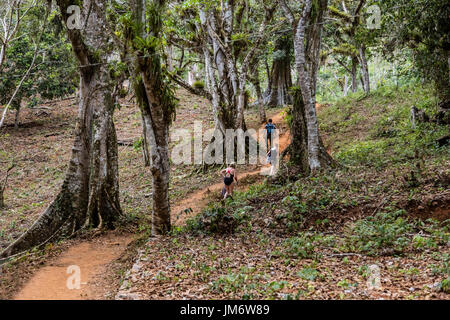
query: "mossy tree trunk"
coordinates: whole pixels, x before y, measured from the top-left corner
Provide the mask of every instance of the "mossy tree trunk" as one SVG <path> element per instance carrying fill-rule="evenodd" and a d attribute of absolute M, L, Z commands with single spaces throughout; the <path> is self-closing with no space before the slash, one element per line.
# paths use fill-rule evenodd
<path fill-rule="evenodd" d="M 150 158 L 150 165 L 153 181 L 152 235 L 166 234 L 171 228 L 169 197 L 169 179 L 170 175 L 169 152 L 169 128 L 175 114 L 175 100 L 173 89 L 168 81 L 168 77 L 161 65 L 162 57 L 157 44 L 161 36 L 162 17 L 161 13 L 164 9 L 165 1 L 159 0 L 153 0 L 146 8 L 144 0 L 134 0 L 132 6 L 135 29 L 134 38 L 146 39 L 151 36 L 153 41 L 142 46 L 134 46 L 135 71 L 136 77 L 134 87 L 143 119 L 144 141 L 148 143 Z M 145 30 L 151 30 L 151 34 L 147 34 Z M 147 21 L 145 16 L 152 17 Z M 149 11 L 145 13 L 147 7 Z"/>
<path fill-rule="evenodd" d="M 357 74 L 357 68 L 358 62 L 357 57 L 352 57 L 352 67 L 351 71 L 352 83 L 352 91 L 354 94 L 357 90 L 358 83 Z"/>
<path fill-rule="evenodd" d="M 296 66 L 298 74 L 298 90 L 302 93 L 297 93 L 294 103 L 293 114 L 294 122 L 301 122 L 293 124 L 294 130 L 292 140 L 292 144 L 289 149 L 291 153 L 294 153 L 294 159 L 303 170 L 307 172 L 311 171 L 313 172 L 321 168 L 330 166 L 332 160 L 323 146 L 319 131 L 316 110 L 316 85 L 320 59 L 321 35 L 323 24 L 323 17 L 327 7 L 327 0 L 317 0 L 313 6 L 313 0 L 307 0 L 302 10 L 300 19 L 296 20 L 291 10 L 287 5 L 285 1 L 280 1 L 283 9 L 292 25 Z M 308 161 L 308 170 L 306 170 L 305 159 L 305 145 L 307 149 Z M 298 100 L 302 97 L 302 103 Z"/>
<path fill-rule="evenodd" d="M 265 15 L 261 22 L 252 45 L 244 48 L 241 53 L 242 60 L 238 63 L 239 58 L 233 36 L 239 32 L 240 22 L 236 14 L 236 4 L 232 1 L 223 1 L 222 11 L 214 6 L 208 6 L 202 2 L 198 5 L 200 22 L 197 26 L 198 34 L 202 37 L 205 60 L 209 60 L 206 64 L 209 82 L 208 86 L 211 91 L 213 110 L 215 114 L 216 128 L 224 134 L 224 129 L 239 129 L 246 130 L 244 114 L 246 103 L 246 88 L 248 71 L 252 69 L 255 54 L 261 44 L 267 23 L 272 19 L 276 6 L 265 7 Z"/>
<path fill-rule="evenodd" d="M 370 82 L 368 66 L 366 56 L 366 49 L 364 44 L 361 44 L 359 48 L 359 59 L 361 67 L 363 89 L 365 93 L 369 93 L 370 91 Z"/>
<path fill-rule="evenodd" d="M 308 148 L 308 134 L 306 118 L 306 111 L 300 88 L 296 88 L 293 92 L 292 121 L 290 133 L 292 138 L 288 149 L 291 161 L 296 165 L 303 174 L 308 175 L 310 172 Z M 322 167 L 329 167 L 334 165 L 334 161 L 325 148 L 321 138 L 319 135 L 319 155 L 318 157 Z"/>
<path fill-rule="evenodd" d="M 289 146 L 289 150 L 290 158 L 293 163 L 298 166 L 301 172 L 308 174 L 309 172 L 308 150 L 307 141 L 307 129 L 304 102 L 301 93 L 301 91 L 298 87 L 293 93 L 292 120 L 290 132 L 292 138 Z"/>

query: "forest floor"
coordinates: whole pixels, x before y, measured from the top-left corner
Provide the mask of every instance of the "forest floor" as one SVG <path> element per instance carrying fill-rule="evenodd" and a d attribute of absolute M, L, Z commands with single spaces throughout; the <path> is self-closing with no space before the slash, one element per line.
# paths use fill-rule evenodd
<path fill-rule="evenodd" d="M 119 148 L 121 196 L 125 227 L 112 232 L 89 231 L 76 238 L 49 245 L 42 251 L 34 251 L 1 267 L 0 298 L 135 299 L 379 299 L 447 299 L 450 256 L 449 225 L 450 206 L 448 149 L 434 149 L 429 142 L 443 133 L 436 127 L 421 132 L 395 135 L 392 131 L 404 129 L 394 122 L 403 115 L 392 114 L 391 105 L 410 105 L 410 101 L 400 101 L 376 93 L 368 97 L 354 97 L 336 104 L 323 106 L 319 112 L 321 131 L 328 149 L 345 166 L 322 175 L 299 179 L 295 182 L 268 183 L 262 179 L 256 166 L 239 166 L 241 183 L 233 200 L 219 202 L 221 183 L 216 169 L 205 174 L 189 166 L 172 166 L 171 195 L 173 230 L 169 236 L 149 238 L 149 213 L 151 209 L 151 178 L 147 168 L 143 167 L 139 142 L 140 132 L 140 115 L 126 100 L 116 114 L 118 137 L 122 144 Z M 6 134 L 0 136 L 0 160 L 3 167 L 15 159 L 18 165 L 14 170 L 6 195 L 7 208 L 0 213 L 0 250 L 24 231 L 49 203 L 59 188 L 69 155 L 75 112 L 73 101 L 65 101 L 51 107 L 50 115 L 28 111 L 19 130 L 8 127 Z M 174 128 L 188 128 L 194 120 L 207 119 L 205 129 L 211 126 L 210 108 L 206 101 L 179 91 L 180 103 Z M 81 290 L 65 290 L 68 265 L 80 265 L 82 281 Z M 279 109 L 268 109 L 275 123 L 283 124 L 282 147 L 287 143 L 287 129 Z M 246 113 L 247 126 L 259 128 L 256 109 Z M 421 147 L 423 132 L 427 138 L 424 157 L 415 155 L 412 147 Z M 373 288 L 370 283 L 375 265 L 382 281 Z M 400 151 L 391 149 L 399 143 L 388 139 L 409 139 L 412 134 L 413 140 L 400 141 Z M 409 92 L 409 100 L 418 98 Z M 414 171 L 419 162 L 420 172 Z"/>

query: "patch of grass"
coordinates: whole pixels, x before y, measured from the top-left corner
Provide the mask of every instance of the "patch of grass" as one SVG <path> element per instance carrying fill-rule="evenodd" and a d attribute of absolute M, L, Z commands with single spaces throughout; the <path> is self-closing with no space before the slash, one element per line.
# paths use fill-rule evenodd
<path fill-rule="evenodd" d="M 304 268 L 303 268 L 299 271 L 297 273 L 298 276 L 303 279 L 309 281 L 314 281 L 320 274 L 315 268 L 311 267 L 306 267 Z"/>
<path fill-rule="evenodd" d="M 229 233 L 233 233 L 237 227 L 243 224 L 243 222 L 249 219 L 247 212 L 254 208 L 250 206 L 238 207 L 233 210 L 219 204 L 212 204 L 200 214 L 190 219 L 186 223 L 186 227 L 181 230 L 193 233 L 208 233 L 206 234 L 215 233 L 222 234 Z"/>
<path fill-rule="evenodd" d="M 387 160 L 384 156 L 385 156 L 385 150 L 387 146 L 387 142 L 380 140 L 382 141 L 360 141 L 342 148 L 335 156 L 336 160 L 340 161 L 348 165 L 356 165 L 361 164 L 374 167 L 378 169 L 382 168 L 386 164 Z"/>
<path fill-rule="evenodd" d="M 238 273 L 231 272 L 218 278 L 210 283 L 210 290 L 226 294 L 246 300 L 251 299 L 260 298 L 262 297 L 272 299 L 282 297 L 289 299 L 288 296 L 282 294 L 282 290 L 291 288 L 292 284 L 284 280 L 276 281 L 270 281 L 270 278 L 265 273 L 259 272 L 254 268 L 242 267 Z"/>
<path fill-rule="evenodd" d="M 292 257 L 306 259 L 319 259 L 320 257 L 319 246 L 327 246 L 325 247 L 333 246 L 335 242 L 334 236 L 325 236 L 320 233 L 304 232 L 306 233 L 301 233 L 297 236 L 286 239 L 283 243 L 283 250 L 279 253 L 283 256 L 288 257 Z"/>
<path fill-rule="evenodd" d="M 440 263 L 438 264 L 432 264 L 431 267 L 432 273 L 435 275 L 446 275 L 450 278 L 450 254 L 446 253 L 439 253 L 439 252 L 435 254 Z"/>
<path fill-rule="evenodd" d="M 409 243 L 406 233 L 412 232 L 414 227 L 404 216 L 404 211 L 400 210 L 388 213 L 380 213 L 373 217 L 369 217 L 365 219 L 359 220 L 352 226 L 348 228 L 347 246 L 352 251 L 373 253 L 382 248 L 392 248 L 400 253 Z"/>
<path fill-rule="evenodd" d="M 363 252 L 372 255 L 389 252 L 399 254 L 409 249 L 424 250 L 430 248 L 436 248 L 441 244 L 445 244 L 449 239 L 448 226 L 445 222 L 443 227 L 439 227 L 438 223 L 431 220 L 426 223 L 409 219 L 405 214 L 405 210 L 394 210 L 394 211 L 379 213 L 375 216 L 362 219 L 347 227 L 344 240 L 344 246 L 348 251 L 357 252 Z"/>
<path fill-rule="evenodd" d="M 405 87 L 397 88 L 383 86 L 367 95 L 350 95 L 339 100 L 331 106 L 326 107 L 319 114 L 320 129 L 326 132 L 325 141 L 332 144 L 335 158 L 347 165 L 374 167 L 379 170 L 393 164 L 401 164 L 411 161 L 417 151 L 424 153 L 440 153 L 448 156 L 448 150 L 439 149 L 435 141 L 441 136 L 449 133 L 448 127 L 438 125 L 432 122 L 424 123 L 416 122 L 416 129 L 412 128 L 410 117 L 410 110 L 413 105 L 426 113 L 429 117 L 433 117 L 437 111 L 436 99 L 431 89 L 424 89 L 420 87 Z"/>

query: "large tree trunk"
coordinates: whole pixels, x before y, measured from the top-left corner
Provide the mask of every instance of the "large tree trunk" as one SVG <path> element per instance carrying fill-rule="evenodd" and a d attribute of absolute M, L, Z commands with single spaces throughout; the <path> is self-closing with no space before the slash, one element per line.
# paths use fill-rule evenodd
<path fill-rule="evenodd" d="M 169 179 L 170 175 L 169 154 L 169 124 L 164 118 L 161 107 L 161 101 L 154 96 L 153 92 L 157 92 L 154 85 L 148 76 L 144 80 L 147 96 L 152 97 L 148 104 L 142 105 L 141 112 L 143 113 L 146 136 L 146 139 L 150 147 L 150 168 L 152 175 L 153 189 L 152 200 L 153 198 L 152 223 L 152 235 L 164 234 L 170 230 L 171 223 L 170 218 L 169 193 Z"/>
<path fill-rule="evenodd" d="M 150 158 L 150 168 L 153 180 L 152 235 L 159 235 L 170 231 L 171 224 L 170 217 L 169 194 L 169 176 L 170 172 L 169 157 L 169 127 L 175 113 L 174 97 L 170 87 L 165 81 L 166 75 L 161 66 L 161 58 L 155 45 L 150 44 L 145 47 L 146 54 L 135 48 L 136 66 L 136 73 L 141 75 L 135 84 L 135 91 L 142 114 L 145 140 L 149 144 Z M 161 15 L 164 5 L 164 1 L 158 0 L 153 1 L 153 7 L 148 14 L 152 17 L 146 22 L 145 5 L 144 0 L 134 0 L 133 7 L 134 20 L 138 26 L 136 36 L 145 38 L 146 23 L 152 32 L 152 36 L 159 38 L 162 24 Z"/>
<path fill-rule="evenodd" d="M 309 167 L 307 137 L 307 128 L 305 110 L 305 105 L 301 93 L 300 89 L 294 90 L 292 113 L 292 122 L 290 130 L 291 138 L 292 136 L 291 142 L 292 141 L 289 147 L 289 152 L 291 157 L 291 161 L 298 166 L 300 171 L 306 174 L 310 173 L 309 172 Z"/>
<path fill-rule="evenodd" d="M 92 105 L 92 140 L 90 160 L 89 203 L 86 223 L 91 226 L 113 228 L 113 224 L 121 213 L 119 196 L 118 169 L 118 155 L 116 131 L 113 120 L 114 106 L 114 100 L 111 93 L 114 87 L 108 74 L 108 70 L 104 65 L 99 75 L 94 86 L 90 82 L 91 88 L 90 97 L 92 101 L 86 102 Z"/>
<path fill-rule="evenodd" d="M 306 29 L 306 26 L 310 20 L 312 5 L 312 0 L 306 1 L 302 16 L 297 24 L 294 39 L 294 46 L 296 65 L 298 73 L 299 84 L 304 102 L 306 114 L 308 138 L 308 155 L 310 169 L 313 171 L 321 167 L 319 160 L 319 135 L 315 104 L 315 95 L 313 89 L 313 81 L 317 80 L 311 77 L 314 66 L 307 62 L 312 62 L 305 59 L 307 55 L 306 50 L 305 40 L 309 42 L 315 41 L 311 38 L 305 39 Z M 320 33 L 312 36 L 320 38 Z"/>
<path fill-rule="evenodd" d="M 270 107 L 283 106 L 292 103 L 292 98 L 288 90 L 292 87 L 291 66 L 290 49 L 292 45 L 291 41 L 289 37 L 283 36 L 278 39 L 276 43 L 275 50 L 278 54 L 278 56 L 274 58 L 270 75 L 269 76 L 269 85 L 265 94 L 264 101 L 265 104 Z"/>
<path fill-rule="evenodd" d="M 227 129 L 237 129 L 236 119 L 237 115 L 237 96 L 234 94 L 238 89 L 237 79 L 233 79 L 231 72 L 233 61 L 227 58 L 225 50 L 218 41 L 225 42 L 225 39 L 217 39 L 219 33 L 217 28 L 213 10 L 206 11 L 200 5 L 200 18 L 202 26 L 207 34 L 207 41 L 204 48 L 205 64 L 208 74 L 209 86 L 211 91 L 215 129 L 220 131 L 222 135 L 225 135 Z M 210 43 L 212 48 L 211 54 L 209 47 Z M 217 69 L 217 77 L 215 69 Z"/>
<path fill-rule="evenodd" d="M 283 8 L 290 18 L 290 20 L 293 24 L 295 61 L 298 73 L 298 79 L 303 105 L 296 101 L 297 107 L 293 109 L 295 119 L 299 121 L 306 120 L 306 133 L 303 124 L 294 124 L 299 128 L 294 130 L 296 135 L 293 138 L 291 152 L 297 147 L 303 146 L 296 157 L 301 167 L 304 167 L 304 146 L 307 145 L 309 169 L 313 172 L 322 167 L 328 167 L 330 158 L 324 149 L 322 141 L 319 134 L 316 111 L 316 85 L 320 59 L 321 33 L 323 26 L 323 16 L 327 6 L 327 0 L 319 0 L 318 5 L 313 15 L 312 10 L 312 0 L 307 0 L 303 8 L 301 17 L 297 23 L 291 12 L 284 1 L 282 2 Z M 304 115 L 299 114 L 303 111 Z"/>
<path fill-rule="evenodd" d="M 256 92 L 258 105 L 258 109 L 259 119 L 260 123 L 265 123 L 267 120 L 264 103 L 263 102 L 262 94 L 261 89 L 259 83 L 256 86 Z"/>
<path fill-rule="evenodd" d="M 263 96 L 260 83 L 259 74 L 258 63 L 257 58 L 255 58 L 252 64 L 253 65 L 251 75 L 249 78 L 249 80 L 255 89 L 256 92 L 258 112 L 259 116 L 260 123 L 265 123 L 267 119 L 266 118 L 265 106 L 263 100 Z"/>
<path fill-rule="evenodd" d="M 225 127 L 226 123 L 222 117 L 222 109 L 224 105 L 223 96 L 220 92 L 216 80 L 215 71 L 212 64 L 213 64 L 212 58 L 208 46 L 204 47 L 205 66 L 206 72 L 208 75 L 208 85 L 210 89 L 211 95 L 212 111 L 214 119 L 215 128 L 219 130 L 223 133 L 225 132 Z"/>
<path fill-rule="evenodd" d="M 258 36 L 251 47 L 247 48 L 244 58 L 238 70 L 237 55 L 233 48 L 233 42 L 232 38 L 233 34 L 235 7 L 233 1 L 226 1 L 222 3 L 221 11 L 214 6 L 207 6 L 203 3 L 199 3 L 199 10 L 200 24 L 196 24 L 199 32 L 203 37 L 203 48 L 208 76 L 208 87 L 210 88 L 212 101 L 216 132 L 215 136 L 221 135 L 225 138 L 227 129 L 242 129 L 245 133 L 246 127 L 244 112 L 247 102 L 245 88 L 247 80 L 247 73 L 256 51 L 260 44 L 267 21 L 271 19 L 275 7 L 266 10 L 264 21 L 259 27 Z M 245 149 L 247 152 L 249 144 L 246 142 Z M 225 152 L 223 152 L 227 159 L 231 159 Z M 226 144 L 225 140 L 223 146 L 226 151 Z M 238 140 L 235 139 L 235 147 Z M 214 136 L 213 141 L 217 142 Z"/>
<path fill-rule="evenodd" d="M 117 140 L 113 120 L 114 104 L 112 94 L 113 88 L 104 50 L 108 43 L 108 36 L 97 26 L 105 24 L 106 2 L 93 0 L 84 2 L 85 10 L 95 1 L 95 9 L 91 13 L 85 30 L 82 34 L 79 30 L 68 30 L 68 34 L 77 58 L 80 63 L 81 83 L 81 95 L 77 123 L 75 129 L 75 137 L 68 169 L 61 190 L 52 203 L 31 227 L 28 231 L 6 249 L 0 256 L 4 257 L 24 251 L 51 240 L 56 240 L 56 236 L 63 234 L 69 235 L 85 226 L 112 228 L 121 213 L 119 198 Z M 65 21 L 67 21 L 67 7 L 74 3 L 67 1 L 59 0 L 58 3 Z M 101 54 L 96 57 L 90 48 L 95 48 Z"/>
<path fill-rule="evenodd" d="M 352 60 L 352 67 L 351 71 L 352 83 L 352 91 L 353 93 L 357 91 L 357 85 L 358 81 L 357 76 L 357 65 L 358 61 L 356 57 L 353 57 Z"/>
<path fill-rule="evenodd" d="M 308 135 L 305 104 L 302 97 L 301 90 L 298 88 L 294 91 L 292 113 L 292 121 L 290 133 L 292 138 L 291 143 L 288 148 L 288 151 L 291 157 L 291 161 L 295 164 L 302 173 L 306 175 L 310 172 L 308 144 Z M 319 135 L 319 156 L 318 154 L 319 161 L 322 167 L 334 166 L 334 161 L 325 148 L 321 138 Z"/>
<path fill-rule="evenodd" d="M 237 66 L 237 57 L 233 49 L 232 39 L 233 31 L 234 11 L 235 7 L 232 1 L 223 3 L 222 12 L 213 7 L 206 9 L 203 4 L 199 4 L 199 11 L 201 26 L 198 26 L 199 32 L 204 34 L 204 42 L 205 50 L 209 50 L 211 44 L 214 60 L 212 60 L 217 70 L 218 81 L 209 80 L 210 84 L 216 82 L 216 87 L 211 87 L 211 91 L 216 91 L 216 94 L 211 94 L 213 99 L 218 97 L 219 101 L 212 104 L 221 107 L 216 118 L 216 122 L 223 122 L 216 126 L 220 131 L 222 128 L 231 129 L 239 129 L 246 130 L 244 111 L 246 104 L 246 96 L 245 89 L 247 77 L 247 73 L 250 68 L 250 63 L 253 59 L 256 50 L 259 46 L 267 21 L 271 19 L 274 8 L 266 10 L 265 20 L 261 24 L 258 31 L 258 36 L 252 47 L 248 49 L 242 62 L 239 70 Z M 215 77 L 215 71 L 211 69 L 208 73 L 208 77 Z M 213 68 L 212 63 L 208 63 L 208 69 Z M 231 128 L 228 124 L 232 124 Z"/>
<path fill-rule="evenodd" d="M 57 234 L 71 234 L 85 225 L 112 227 L 120 212 L 118 180 L 117 144 L 112 116 L 114 108 L 108 88 L 101 88 L 105 83 L 99 81 L 98 71 L 88 80 L 83 77 L 82 96 L 79 107 L 79 113 L 76 127 L 74 144 L 68 170 L 60 192 L 52 203 L 31 227 L 28 231 L 2 253 L 2 258 L 31 248 L 53 238 Z M 101 71 L 108 74 L 108 69 Z"/>

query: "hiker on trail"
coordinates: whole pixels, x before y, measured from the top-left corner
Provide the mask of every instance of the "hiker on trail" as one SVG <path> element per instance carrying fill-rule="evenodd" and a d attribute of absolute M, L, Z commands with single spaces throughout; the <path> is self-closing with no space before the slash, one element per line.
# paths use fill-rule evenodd
<path fill-rule="evenodd" d="M 237 175 L 235 167 L 235 163 L 231 163 L 227 168 L 224 169 L 219 173 L 223 176 L 224 180 L 224 186 L 225 190 L 224 199 L 225 199 L 229 196 L 232 198 L 234 186 L 234 181 L 235 179 L 237 185 L 238 183 Z"/>
<path fill-rule="evenodd" d="M 266 170 L 262 173 L 260 174 L 268 175 L 272 176 L 276 174 L 279 168 L 278 155 L 279 148 L 278 144 L 275 144 L 273 148 L 270 149 L 267 153 L 266 164 L 270 164 L 270 169 Z"/>
<path fill-rule="evenodd" d="M 269 150 L 272 148 L 272 135 L 273 133 L 276 128 L 276 126 L 272 123 L 272 119 L 269 119 L 268 122 L 265 127 L 266 131 L 266 146 L 267 150 Z M 270 149 L 269 148 L 269 140 L 270 142 Z"/>
<path fill-rule="evenodd" d="M 275 144 L 275 146 L 269 150 L 269 154 L 268 152 L 269 158 L 269 162 L 271 165 L 270 171 L 270 175 L 275 175 L 278 170 L 279 165 L 278 160 L 278 144 Z"/>

